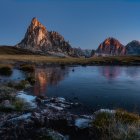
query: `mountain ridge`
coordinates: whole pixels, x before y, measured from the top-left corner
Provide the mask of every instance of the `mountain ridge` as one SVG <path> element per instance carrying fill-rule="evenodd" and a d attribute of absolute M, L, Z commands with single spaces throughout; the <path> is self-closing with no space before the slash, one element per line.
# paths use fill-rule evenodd
<path fill-rule="evenodd" d="M 108 37 L 110 38 L 105 39 L 98 47 L 95 51 L 94 57 L 95 56 L 121 56 L 136 55 L 140 55 L 140 42 L 136 40 L 134 40 L 130 42 L 126 45 L 121 44 L 120 41 L 119 41 L 116 39 L 112 37 Z"/>
<path fill-rule="evenodd" d="M 22 52 L 30 52 L 36 54 L 44 55 L 48 55 L 62 57 L 84 57 L 103 56 L 119 56 L 136 55 L 140 55 L 140 42 L 136 40 L 134 40 L 130 42 L 126 45 L 124 45 L 118 40 L 112 37 L 110 37 L 106 39 L 100 44 L 96 50 L 92 49 L 93 50 L 87 49 L 75 48 L 71 46 L 69 42 L 65 40 L 65 38 L 59 33 L 55 31 L 48 31 L 46 27 L 45 27 L 35 16 L 31 21 L 30 25 L 28 27 L 24 37 L 18 44 L 13 47 L 15 47 L 20 50 L 16 51 L 20 54 L 22 49 L 25 50 Z M 15 48 L 13 48 L 13 51 L 15 51 Z M 3 51 L 6 52 L 6 49 Z M 11 50 L 9 49 L 7 48 L 7 50 Z"/>
<path fill-rule="evenodd" d="M 55 31 L 48 31 L 46 27 L 42 24 L 39 22 L 37 18 L 33 18 L 30 25 L 29 26 L 24 37 L 22 41 L 16 45 L 16 47 L 21 48 L 28 49 L 34 52 L 40 52 L 41 54 L 45 54 L 47 53 L 55 55 L 57 55 L 65 57 L 69 56 L 76 57 L 86 56 L 85 52 L 78 48 L 72 48 L 72 47 L 67 40 L 66 42 L 64 38 L 62 35 Z"/>
<path fill-rule="evenodd" d="M 103 56 L 110 56 L 111 55 L 112 56 L 119 55 L 117 56 L 121 55 L 125 55 L 125 49 L 124 45 L 123 45 L 116 39 L 112 37 L 108 37 L 110 38 L 105 39 L 99 46 L 96 51 L 95 55 L 98 56 L 102 55 Z"/>

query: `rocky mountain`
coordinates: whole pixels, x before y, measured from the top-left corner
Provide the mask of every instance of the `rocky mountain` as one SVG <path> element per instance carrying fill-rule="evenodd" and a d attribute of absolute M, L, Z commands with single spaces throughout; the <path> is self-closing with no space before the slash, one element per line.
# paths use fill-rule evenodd
<path fill-rule="evenodd" d="M 20 43 L 16 45 L 18 48 L 22 48 L 33 51 L 33 52 L 37 52 L 41 54 L 48 54 L 60 56 L 68 56 L 79 57 L 84 56 L 84 52 L 82 50 L 75 48 L 77 49 L 70 47 L 72 46 L 68 43 L 70 42 L 65 41 L 64 37 L 57 32 L 53 31 L 48 31 L 45 26 L 40 23 L 37 19 L 38 18 L 33 18 L 29 27 L 28 28 L 24 38 Z"/>
<path fill-rule="evenodd" d="M 140 55 L 140 42 L 139 41 L 133 40 L 133 41 L 127 44 L 126 47 L 126 55 Z"/>
<path fill-rule="evenodd" d="M 117 39 L 113 38 L 107 38 L 104 42 L 100 44 L 95 53 L 96 56 L 101 56 L 99 55 L 104 56 L 112 56 L 119 55 L 117 56 L 124 55 L 125 55 L 125 48 Z"/>
<path fill-rule="evenodd" d="M 125 46 L 120 43 L 117 39 L 111 37 L 102 42 L 96 50 L 91 50 L 85 49 L 87 50 L 83 50 L 80 48 L 73 48 L 68 41 L 65 41 L 64 37 L 57 32 L 53 31 L 48 31 L 45 26 L 40 23 L 37 18 L 33 18 L 22 41 L 15 46 L 21 49 L 24 49 L 24 51 L 28 51 L 39 54 L 48 54 L 53 56 L 68 57 L 68 56 L 75 57 L 83 57 L 102 56 L 113 56 L 132 55 L 140 55 L 140 42 L 135 40 L 129 43 Z"/>

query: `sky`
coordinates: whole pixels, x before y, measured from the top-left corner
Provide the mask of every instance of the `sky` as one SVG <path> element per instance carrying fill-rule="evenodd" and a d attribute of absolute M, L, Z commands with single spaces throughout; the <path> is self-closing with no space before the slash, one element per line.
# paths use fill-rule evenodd
<path fill-rule="evenodd" d="M 126 45 L 128 43 L 133 40 L 140 40 L 140 0 L 0 0 L 0 45 L 14 45 L 22 40 L 29 25 L 33 17 L 37 17 L 40 22 L 50 31 L 56 31 L 60 33 L 60 34 L 64 36 L 65 40 L 69 41 L 73 47 L 80 47 L 84 49 L 96 49 L 102 41 L 109 37 L 113 37 L 119 40 L 122 44 Z"/>

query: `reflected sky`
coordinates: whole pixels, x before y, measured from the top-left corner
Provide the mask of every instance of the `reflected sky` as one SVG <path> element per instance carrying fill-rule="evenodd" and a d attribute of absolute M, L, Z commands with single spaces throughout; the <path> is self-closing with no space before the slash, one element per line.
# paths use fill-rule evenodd
<path fill-rule="evenodd" d="M 130 66 L 132 67 L 108 66 L 88 66 L 86 67 L 78 66 L 76 67 L 54 67 L 36 68 L 35 73 L 36 82 L 34 86 L 28 90 L 28 93 L 38 96 L 43 96 L 54 97 L 63 97 L 67 99 L 73 100 L 77 99 L 80 102 L 86 105 L 91 107 L 96 110 L 102 108 L 107 108 L 111 109 L 118 108 L 122 108 L 126 109 L 130 111 L 140 111 L 140 67 Z M 6 77 L 0 76 L 1 81 L 14 80 L 22 79 L 25 75 L 18 70 L 14 70 L 14 71 L 10 78 Z"/>

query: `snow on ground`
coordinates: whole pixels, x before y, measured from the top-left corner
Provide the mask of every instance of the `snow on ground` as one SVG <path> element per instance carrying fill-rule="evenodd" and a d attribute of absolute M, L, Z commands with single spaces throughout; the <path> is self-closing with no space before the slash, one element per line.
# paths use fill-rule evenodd
<path fill-rule="evenodd" d="M 18 93 L 16 97 L 23 100 L 24 101 L 28 103 L 30 103 L 28 104 L 32 107 L 30 108 L 36 108 L 37 104 L 36 106 L 35 99 L 36 97 L 31 95 L 27 95 L 27 93 L 23 91 L 22 91 L 18 92 Z"/>

